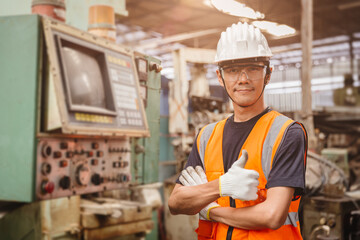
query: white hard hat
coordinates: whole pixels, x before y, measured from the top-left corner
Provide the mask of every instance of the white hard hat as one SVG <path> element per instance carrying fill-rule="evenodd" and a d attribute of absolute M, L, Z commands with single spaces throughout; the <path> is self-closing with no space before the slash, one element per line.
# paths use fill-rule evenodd
<path fill-rule="evenodd" d="M 272 55 L 271 51 L 269 47 L 266 39 L 259 29 L 251 25 L 244 23 L 239 22 L 227 28 L 225 32 L 222 33 L 217 46 L 217 52 L 215 58 L 215 62 L 218 63 L 231 60 L 236 60 L 254 58 L 265 58 L 269 59 Z"/>

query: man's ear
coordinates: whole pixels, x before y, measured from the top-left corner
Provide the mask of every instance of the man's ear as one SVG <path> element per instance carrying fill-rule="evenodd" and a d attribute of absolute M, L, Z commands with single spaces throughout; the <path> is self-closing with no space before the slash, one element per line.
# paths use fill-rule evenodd
<path fill-rule="evenodd" d="M 221 74 L 219 69 L 216 70 L 216 71 L 219 84 L 223 87 L 224 87 L 224 84 L 222 79 Z"/>

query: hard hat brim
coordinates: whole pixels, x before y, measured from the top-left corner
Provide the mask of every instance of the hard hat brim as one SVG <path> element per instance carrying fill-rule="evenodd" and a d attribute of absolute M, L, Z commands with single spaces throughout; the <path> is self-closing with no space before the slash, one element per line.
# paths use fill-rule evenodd
<path fill-rule="evenodd" d="M 230 65 L 238 63 L 242 63 L 257 62 L 268 62 L 270 61 L 270 57 L 257 57 L 253 58 L 237 59 L 234 59 L 222 61 L 217 62 L 218 65 L 221 66 Z"/>

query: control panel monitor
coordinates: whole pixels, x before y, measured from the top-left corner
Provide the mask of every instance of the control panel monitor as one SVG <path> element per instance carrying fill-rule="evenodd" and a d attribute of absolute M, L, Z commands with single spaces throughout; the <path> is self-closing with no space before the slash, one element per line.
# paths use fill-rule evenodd
<path fill-rule="evenodd" d="M 59 107 L 59 122 L 53 119 L 46 122 L 46 131 L 52 131 L 61 128 L 62 133 L 69 134 L 124 136 L 148 136 L 148 126 L 142 100 L 139 91 L 139 83 L 133 51 L 101 38 L 97 38 L 92 35 L 73 28 L 67 25 L 57 24 L 50 20 L 44 19 L 44 25 L 48 56 L 50 61 L 50 81 L 49 86 L 54 85 L 54 89 L 48 92 L 55 92 L 56 105 L 47 107 L 55 110 L 55 106 Z M 46 119 L 52 119 L 51 115 Z M 53 103 L 49 99 L 48 103 Z"/>

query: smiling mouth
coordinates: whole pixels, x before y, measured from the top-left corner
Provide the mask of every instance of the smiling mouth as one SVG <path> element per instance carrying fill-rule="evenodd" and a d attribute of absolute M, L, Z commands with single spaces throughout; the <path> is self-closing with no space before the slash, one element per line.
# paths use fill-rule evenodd
<path fill-rule="evenodd" d="M 245 89 L 234 89 L 234 92 L 249 92 L 253 90 L 254 89 L 247 88 Z"/>

